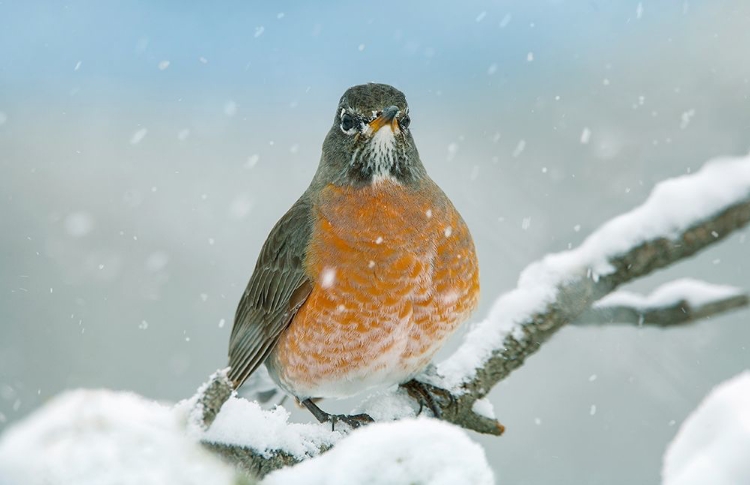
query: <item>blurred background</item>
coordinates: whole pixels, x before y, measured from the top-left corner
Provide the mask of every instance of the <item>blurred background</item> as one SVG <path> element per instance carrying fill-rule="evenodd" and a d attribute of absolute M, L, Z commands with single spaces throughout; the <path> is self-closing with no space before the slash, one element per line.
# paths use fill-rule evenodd
<path fill-rule="evenodd" d="M 414 136 L 427 169 L 459 208 L 474 234 L 482 269 L 483 301 L 473 320 L 480 320 L 499 294 L 514 287 L 520 270 L 546 253 L 573 247 L 604 221 L 641 203 L 658 180 L 694 171 L 713 156 L 746 154 L 750 148 L 750 3 L 733 1 L 581 1 L 393 2 L 213 2 L 81 1 L 0 2 L 0 431 L 65 389 L 76 387 L 126 389 L 169 402 L 190 396 L 215 368 L 223 367 L 235 309 L 269 229 L 310 183 L 340 95 L 351 85 L 371 81 L 391 83 L 408 95 Z M 509 429 L 502 438 L 471 435 L 485 446 L 499 483 L 658 484 L 662 453 L 685 417 L 714 385 L 750 366 L 748 310 L 669 330 L 616 327 L 564 329 L 490 395 L 499 418 Z M 629 287 L 646 292 L 681 275 L 750 288 L 747 229 L 692 259 Z M 294 410 L 293 420 L 311 421 L 308 413 Z M 460 344 L 459 334 L 443 354 Z"/>

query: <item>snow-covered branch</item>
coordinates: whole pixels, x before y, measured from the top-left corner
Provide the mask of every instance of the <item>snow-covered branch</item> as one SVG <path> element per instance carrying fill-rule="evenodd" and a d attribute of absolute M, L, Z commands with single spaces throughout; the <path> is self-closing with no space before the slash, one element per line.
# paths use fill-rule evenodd
<path fill-rule="evenodd" d="M 487 395 L 493 386 L 523 364 L 524 360 L 538 350 L 542 343 L 566 324 L 574 321 L 596 301 L 623 284 L 680 261 L 721 240 L 750 221 L 750 157 L 710 161 L 698 172 L 668 180 L 658 184 L 644 204 L 608 222 L 592 234 L 577 249 L 547 256 L 522 271 L 517 288 L 499 298 L 487 319 L 474 327 L 467 335 L 464 342 L 452 356 L 438 365 L 436 374 L 424 378 L 438 390 L 448 390 L 452 397 L 445 405 L 444 418 L 462 426 L 485 433 L 494 431 L 482 423 L 478 426 L 472 410 L 475 401 Z"/>
<path fill-rule="evenodd" d="M 596 302 L 572 324 L 579 325 L 628 324 L 667 327 L 691 322 L 747 306 L 750 302 L 750 298 L 742 289 L 730 286 L 710 284 L 702 281 L 686 278 L 673 281 L 660 286 L 647 296 L 625 291 L 613 292 Z"/>
<path fill-rule="evenodd" d="M 550 255 L 529 266 L 522 272 L 517 288 L 499 297 L 487 319 L 473 326 L 456 353 L 419 377 L 432 393 L 444 420 L 482 433 L 501 434 L 503 427 L 493 418 L 491 406 L 484 398 L 496 384 L 516 369 L 561 327 L 578 319 L 592 304 L 623 284 L 680 261 L 723 239 L 750 221 L 750 157 L 712 161 L 696 174 L 678 177 L 659 184 L 644 204 L 608 222 L 588 237 L 581 246 L 573 250 Z M 262 471 L 300 460 L 333 445 L 337 438 L 330 435 L 313 442 L 315 446 L 300 453 L 291 452 L 284 445 L 276 447 L 267 442 L 258 444 L 253 429 L 247 429 L 245 437 L 227 440 L 227 430 L 235 431 L 241 416 L 236 414 L 230 423 L 220 423 L 225 412 L 223 408 L 216 421 L 206 434 L 205 441 L 250 469 Z M 414 415 L 418 407 L 402 388 L 373 397 L 361 408 L 377 420 L 395 419 Z M 702 307 L 704 311 L 718 300 L 709 298 Z M 239 399 L 231 398 L 227 404 L 236 409 Z M 322 429 L 320 425 L 286 425 L 315 427 Z M 216 394 L 228 396 L 228 391 Z"/>

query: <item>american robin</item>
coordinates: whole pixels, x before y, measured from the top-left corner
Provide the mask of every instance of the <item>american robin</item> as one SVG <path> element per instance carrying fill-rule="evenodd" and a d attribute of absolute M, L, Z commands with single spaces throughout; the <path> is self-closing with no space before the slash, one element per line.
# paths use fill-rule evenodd
<path fill-rule="evenodd" d="M 338 102 L 333 125 L 323 143 L 321 160 L 310 186 L 273 228 L 261 250 L 253 274 L 239 304 L 229 344 L 230 379 L 237 389 L 264 361 L 274 382 L 304 405 L 322 422 L 340 419 L 357 426 L 363 416 L 333 416 L 319 409 L 312 399 L 347 397 L 372 387 L 405 383 L 427 366 L 431 358 L 477 305 L 479 294 L 479 271 L 473 241 L 467 226 L 447 196 L 426 173 L 411 134 L 409 108 L 402 92 L 388 85 L 370 83 L 349 88 Z"/>

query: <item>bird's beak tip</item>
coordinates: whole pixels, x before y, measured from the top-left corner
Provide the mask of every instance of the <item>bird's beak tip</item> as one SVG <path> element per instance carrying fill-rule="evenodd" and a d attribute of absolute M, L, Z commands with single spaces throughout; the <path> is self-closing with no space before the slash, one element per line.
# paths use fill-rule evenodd
<path fill-rule="evenodd" d="M 378 117 L 369 123 L 371 129 L 373 134 L 377 132 L 381 128 L 384 126 L 389 125 L 394 132 L 398 129 L 397 125 L 396 118 L 400 110 L 397 106 L 390 106 L 382 110 L 382 111 Z"/>

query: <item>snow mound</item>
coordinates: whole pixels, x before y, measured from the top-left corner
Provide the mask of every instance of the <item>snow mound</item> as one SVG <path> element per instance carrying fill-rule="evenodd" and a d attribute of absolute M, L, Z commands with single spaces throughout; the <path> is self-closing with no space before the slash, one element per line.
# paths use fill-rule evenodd
<path fill-rule="evenodd" d="M 321 456 L 301 463 L 293 467 L 277 471 L 267 476 L 261 485 L 349 485 L 354 484 L 383 485 L 458 485 L 463 484 L 482 485 L 495 483 L 493 474 L 487 462 L 483 448 L 469 439 L 460 428 L 443 422 L 425 418 L 420 418 L 388 423 L 376 423 L 357 430 L 339 442 L 336 447 Z"/>
<path fill-rule="evenodd" d="M 184 417 L 171 408 L 130 393 L 104 390 L 74 390 L 59 395 L 29 417 L 7 430 L 0 439 L 0 485 L 56 485 L 60 484 L 93 485 L 107 485 L 218 484 L 236 483 L 234 470 L 205 450 L 185 434 Z"/>
<path fill-rule="evenodd" d="M 750 370 L 745 372 L 717 386 L 690 416 L 685 421 L 665 453 L 662 473 L 663 485 L 696 485 L 700 484 L 725 485 L 750 484 L 750 412 Z"/>

